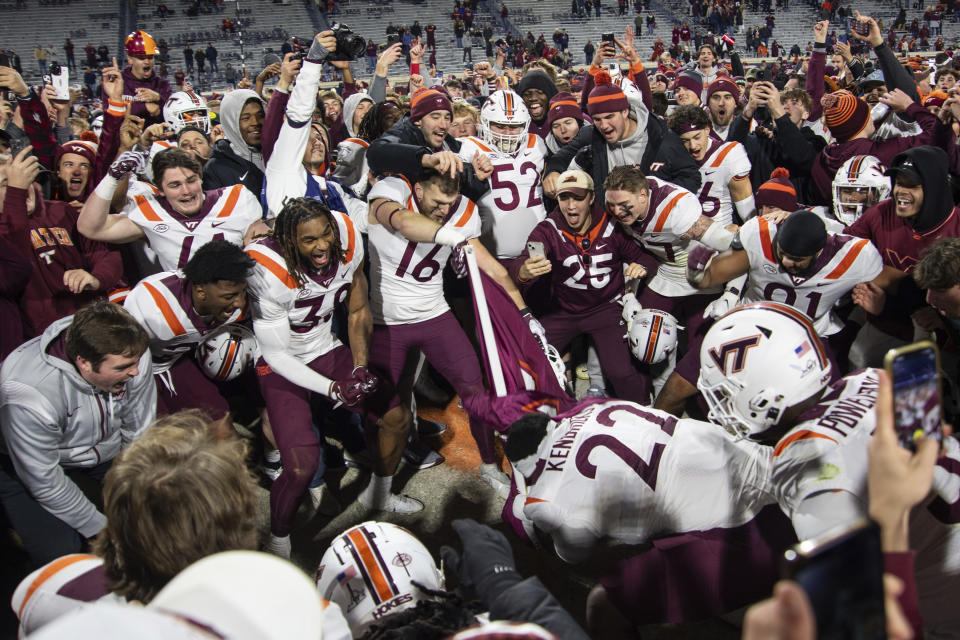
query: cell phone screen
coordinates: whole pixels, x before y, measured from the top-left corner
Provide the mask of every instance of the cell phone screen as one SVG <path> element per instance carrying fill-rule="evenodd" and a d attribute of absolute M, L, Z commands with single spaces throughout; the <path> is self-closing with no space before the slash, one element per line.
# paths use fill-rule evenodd
<path fill-rule="evenodd" d="M 873 522 L 859 525 L 847 532 L 822 543 L 811 541 L 803 542 L 786 551 L 787 574 L 802 587 L 809 597 L 817 623 L 817 638 L 824 640 L 847 638 L 877 639 L 886 638 L 886 624 L 882 575 L 884 565 L 878 525 Z M 811 548 L 803 550 L 808 544 Z"/>
<path fill-rule="evenodd" d="M 920 435 L 941 441 L 941 404 L 936 351 L 931 347 L 897 354 L 892 360 L 891 372 L 894 390 L 894 411 L 896 429 L 900 445 L 913 451 L 915 438 Z"/>

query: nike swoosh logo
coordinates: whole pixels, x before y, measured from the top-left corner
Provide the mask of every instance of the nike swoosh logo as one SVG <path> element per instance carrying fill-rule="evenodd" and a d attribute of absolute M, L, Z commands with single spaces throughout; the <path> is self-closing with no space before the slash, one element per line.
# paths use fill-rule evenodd
<path fill-rule="evenodd" d="M 249 172 L 250 171 L 248 171 L 243 174 L 239 176 L 239 181 L 242 182 L 245 180 Z"/>
<path fill-rule="evenodd" d="M 216 228 L 224 224 L 226 224 L 227 221 L 223 221 L 219 222 L 211 223 L 211 227 L 214 228 Z"/>

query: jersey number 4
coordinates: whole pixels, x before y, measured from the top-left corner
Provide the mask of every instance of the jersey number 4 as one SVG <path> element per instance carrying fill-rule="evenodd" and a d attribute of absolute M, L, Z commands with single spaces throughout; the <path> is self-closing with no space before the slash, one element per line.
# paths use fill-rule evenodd
<path fill-rule="evenodd" d="M 577 470 L 587 478 L 595 479 L 598 467 L 589 461 L 589 456 L 595 448 L 605 448 L 622 460 L 654 491 L 656 488 L 659 465 L 666 445 L 659 442 L 654 445 L 649 461 L 643 460 L 640 455 L 629 448 L 613 435 L 600 434 L 587 437 L 577 450 L 575 462 Z M 671 417 L 662 417 L 631 405 L 615 405 L 604 409 L 598 414 L 596 419 L 599 424 L 610 427 L 614 426 L 613 412 L 625 411 L 656 425 L 668 436 L 672 437 L 678 419 Z"/>

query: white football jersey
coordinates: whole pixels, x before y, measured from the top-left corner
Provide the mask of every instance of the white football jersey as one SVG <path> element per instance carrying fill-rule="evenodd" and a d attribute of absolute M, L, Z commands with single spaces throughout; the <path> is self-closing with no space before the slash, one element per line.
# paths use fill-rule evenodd
<path fill-rule="evenodd" d="M 481 241 L 491 254 L 500 259 L 517 257 L 523 251 L 527 237 L 534 227 L 546 217 L 547 212 L 544 206 L 541 178 L 547 153 L 546 145 L 538 135 L 529 133 L 526 145 L 513 154 L 507 154 L 491 147 L 477 137 L 463 137 L 459 155 L 464 163 L 471 163 L 476 152 L 487 156 L 493 165 L 493 172 L 489 178 L 490 188 L 478 201 L 482 223 Z"/>
<path fill-rule="evenodd" d="M 243 310 L 236 310 L 226 322 L 210 326 L 194 311 L 190 284 L 181 272 L 162 272 L 143 279 L 130 291 L 124 302 L 124 308 L 131 313 L 148 334 L 153 362 L 153 373 L 157 374 L 168 370 L 182 355 L 192 352 L 207 334 L 229 324 L 240 321 L 243 317 Z"/>
<path fill-rule="evenodd" d="M 713 424 L 674 417 L 666 413 L 620 399 L 590 405 L 574 416 L 561 421 L 539 447 L 537 467 L 526 482 L 526 492 L 515 498 L 523 503 L 522 515 L 544 532 L 587 530 L 597 539 L 608 538 L 622 544 L 639 544 L 672 534 L 743 525 L 774 500 L 769 483 L 770 448 L 745 440 L 738 441 Z"/>
<path fill-rule="evenodd" d="M 740 180 L 749 178 L 752 165 L 742 144 L 738 142 L 717 143 L 707 154 L 700 164 L 701 186 L 698 196 L 704 215 L 725 226 L 736 222 L 734 208 L 728 184 L 735 179 Z"/>
<path fill-rule="evenodd" d="M 778 502 L 785 514 L 792 518 L 803 500 L 822 492 L 846 491 L 867 500 L 867 445 L 876 425 L 875 408 L 878 386 L 876 369 L 865 369 L 842 378 L 829 387 L 821 401 L 802 415 L 801 421 L 779 440 L 773 450 L 773 481 Z"/>
<path fill-rule="evenodd" d="M 142 229 L 152 250 L 157 254 L 160 264 L 164 271 L 174 271 L 183 267 L 199 247 L 214 239 L 223 239 L 238 245 L 242 244 L 244 234 L 251 224 L 262 218 L 262 209 L 256 197 L 239 184 L 218 190 L 205 192 L 205 199 L 200 212 L 195 216 L 187 217 L 174 212 L 162 195 L 147 194 L 134 196 L 133 200 L 121 213 Z"/>
<path fill-rule="evenodd" d="M 697 221 L 703 213 L 699 201 L 692 193 L 677 185 L 649 176 L 649 207 L 646 217 L 638 220 L 625 229 L 633 238 L 660 261 L 660 266 L 648 285 L 652 291 L 668 297 L 678 297 L 702 293 L 719 292 L 719 288 L 699 290 L 690 285 L 686 277 L 686 262 L 691 240 L 681 238 Z"/>
<path fill-rule="evenodd" d="M 370 259 L 370 304 L 375 324 L 407 324 L 421 322 L 437 317 L 449 309 L 443 294 L 443 269 L 452 252 L 452 247 L 428 242 L 417 243 L 409 240 L 400 233 L 381 224 L 375 224 L 368 227 Z M 449 215 L 443 225 L 470 239 L 480 236 L 481 225 L 476 205 L 466 197 L 461 196 L 451 205 Z M 385 198 L 398 203 L 410 211 L 419 212 L 410 183 L 401 177 L 389 177 L 375 183 L 368 196 L 369 200 Z"/>
<path fill-rule="evenodd" d="M 246 251 L 257 263 L 248 282 L 248 294 L 254 318 L 267 320 L 286 319 L 290 328 L 289 353 L 305 363 L 310 362 L 341 344 L 331 329 L 333 312 L 337 304 L 345 301 L 349 293 L 356 270 L 362 266 L 364 252 L 360 233 L 347 215 L 334 211 L 341 245 L 346 259 L 330 273 L 319 274 L 311 272 L 303 285 L 299 286 L 288 270 L 278 243 L 272 238 L 263 238 L 247 246 Z"/>
<path fill-rule="evenodd" d="M 804 277 L 790 275 L 781 268 L 774 254 L 774 244 L 777 225 L 759 216 L 747 221 L 739 231 L 740 242 L 747 254 L 750 265 L 748 282 L 744 294 L 746 302 L 773 301 L 793 306 L 811 318 L 819 335 L 828 336 L 839 331 L 844 325 L 832 311 L 835 304 L 857 284 L 875 279 L 882 271 L 882 258 L 870 240 L 844 235 L 828 235 L 827 243 L 819 256 L 814 261 L 812 273 Z"/>

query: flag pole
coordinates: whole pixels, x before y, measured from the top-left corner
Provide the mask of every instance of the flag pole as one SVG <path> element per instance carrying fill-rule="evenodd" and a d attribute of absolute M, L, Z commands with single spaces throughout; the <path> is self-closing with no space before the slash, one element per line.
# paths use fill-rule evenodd
<path fill-rule="evenodd" d="M 492 325 L 480 274 L 473 248 L 469 243 L 462 248 L 465 254 L 471 285 L 476 302 L 480 324 L 481 337 L 485 348 L 490 369 L 495 394 L 499 397 L 506 395 L 506 386 Z"/>

